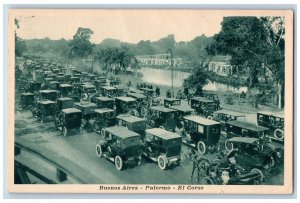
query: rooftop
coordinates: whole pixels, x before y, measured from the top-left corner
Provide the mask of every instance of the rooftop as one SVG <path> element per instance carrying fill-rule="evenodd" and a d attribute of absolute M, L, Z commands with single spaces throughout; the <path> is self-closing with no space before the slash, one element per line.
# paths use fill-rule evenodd
<path fill-rule="evenodd" d="M 170 106 L 169 108 L 179 111 L 184 112 L 192 112 L 196 110 L 190 107 L 191 106 L 183 105 L 176 105 L 178 106 L 174 105 L 176 106 Z"/>
<path fill-rule="evenodd" d="M 176 112 L 176 110 L 164 107 L 165 106 L 153 106 L 151 107 L 150 108 L 150 109 L 155 110 L 162 112 Z"/>
<path fill-rule="evenodd" d="M 38 103 L 46 105 L 49 104 L 55 104 L 55 102 L 45 99 L 43 100 L 36 101 L 38 102 Z"/>
<path fill-rule="evenodd" d="M 100 109 L 94 109 L 95 112 L 101 114 L 110 112 L 114 112 L 114 110 L 112 109 L 106 108 L 102 108 Z"/>
<path fill-rule="evenodd" d="M 265 115 L 277 117 L 282 118 L 284 118 L 284 112 L 283 111 L 279 112 L 275 112 L 265 111 L 261 111 L 257 113 L 262 114 L 264 114 Z"/>
<path fill-rule="evenodd" d="M 266 131 L 270 129 L 268 128 L 256 125 L 251 123 L 240 121 L 235 120 L 233 121 L 228 121 L 227 124 L 242 128 L 247 129 L 253 131 Z"/>
<path fill-rule="evenodd" d="M 133 102 L 137 100 L 131 97 L 126 97 L 122 96 L 124 97 L 117 97 L 114 99 L 119 100 L 120 100 L 128 102 Z"/>
<path fill-rule="evenodd" d="M 74 108 L 66 108 L 68 109 L 63 109 L 62 112 L 66 114 L 76 113 L 80 113 L 82 112 L 78 109 Z"/>
<path fill-rule="evenodd" d="M 130 115 L 131 114 L 120 114 L 122 115 L 118 115 L 117 118 L 123 120 L 127 122 L 135 122 L 142 121 L 146 121 L 145 119 Z"/>
<path fill-rule="evenodd" d="M 224 114 L 233 116 L 238 117 L 245 117 L 245 115 L 238 112 L 231 111 L 227 110 L 218 110 L 220 111 L 216 111 L 215 113 Z"/>
<path fill-rule="evenodd" d="M 208 119 L 198 116 L 194 115 L 189 115 L 191 116 L 185 116 L 184 119 L 189 120 L 195 122 L 199 124 L 208 125 L 214 125 L 219 124 L 221 123 Z"/>
<path fill-rule="evenodd" d="M 113 101 L 113 99 L 108 97 L 96 97 L 96 100 L 107 101 Z"/>
<path fill-rule="evenodd" d="M 144 99 L 147 97 L 145 95 L 138 93 L 128 93 L 127 95 L 134 98 L 140 99 Z"/>
<path fill-rule="evenodd" d="M 76 102 L 75 105 L 83 107 L 96 107 L 98 106 L 94 103 L 90 102 Z"/>
<path fill-rule="evenodd" d="M 102 88 L 108 90 L 116 90 L 116 88 L 111 86 L 104 86 L 100 88 Z"/>
<path fill-rule="evenodd" d="M 111 127 L 105 128 L 106 131 L 118 137 L 122 138 L 126 138 L 140 136 L 139 134 L 134 132 L 127 129 L 127 127 L 119 126 L 115 126 Z"/>
<path fill-rule="evenodd" d="M 146 132 L 147 133 L 154 135 L 163 139 L 168 139 L 181 138 L 181 136 L 179 134 L 175 133 L 159 128 L 154 128 L 150 129 L 147 129 Z"/>

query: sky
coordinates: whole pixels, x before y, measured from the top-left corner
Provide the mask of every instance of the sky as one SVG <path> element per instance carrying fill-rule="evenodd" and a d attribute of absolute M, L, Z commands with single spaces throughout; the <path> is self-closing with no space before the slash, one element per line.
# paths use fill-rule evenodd
<path fill-rule="evenodd" d="M 146 40 L 155 41 L 170 34 L 174 34 L 176 42 L 183 41 L 189 41 L 203 34 L 207 36 L 212 36 L 220 31 L 223 16 L 216 12 L 208 12 L 197 10 L 121 10 L 61 10 L 29 10 L 17 13 L 13 16 L 20 20 L 20 27 L 17 31 L 18 36 L 24 39 L 39 39 L 47 37 L 57 40 L 63 38 L 68 40 L 72 39 L 78 28 L 81 27 L 90 28 L 94 33 L 91 38 L 92 43 L 99 43 L 108 38 L 118 39 L 124 42 L 136 43 L 142 40 Z"/>

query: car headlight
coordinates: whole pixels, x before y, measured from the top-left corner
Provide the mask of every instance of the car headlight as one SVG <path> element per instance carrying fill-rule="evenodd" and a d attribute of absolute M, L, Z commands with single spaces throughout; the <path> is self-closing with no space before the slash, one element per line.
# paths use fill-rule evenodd
<path fill-rule="evenodd" d="M 281 158 L 281 153 L 280 152 L 276 152 L 276 156 L 279 158 Z"/>

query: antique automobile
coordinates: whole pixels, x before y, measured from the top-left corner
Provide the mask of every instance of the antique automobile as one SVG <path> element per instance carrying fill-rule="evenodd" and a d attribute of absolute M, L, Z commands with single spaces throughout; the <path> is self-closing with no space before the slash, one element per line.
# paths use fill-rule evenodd
<path fill-rule="evenodd" d="M 89 81 L 91 82 L 95 80 L 96 76 L 93 74 L 89 74 L 88 77 Z"/>
<path fill-rule="evenodd" d="M 153 98 L 154 96 L 154 90 L 146 87 L 141 88 L 139 89 L 144 92 L 144 96 L 145 95 L 149 98 Z"/>
<path fill-rule="evenodd" d="M 102 96 L 108 97 L 110 98 L 114 98 L 116 95 L 116 88 L 111 86 L 102 86 L 101 89 Z"/>
<path fill-rule="evenodd" d="M 89 131 L 93 131 L 99 133 L 101 133 L 104 137 L 104 128 L 113 126 L 116 122 L 116 114 L 114 110 L 113 109 L 105 108 L 101 108 L 99 109 L 94 109 L 95 115 L 88 121 L 89 123 Z"/>
<path fill-rule="evenodd" d="M 110 87 L 111 86 L 115 86 L 120 84 L 120 82 L 114 79 L 110 79 L 109 82 Z"/>
<path fill-rule="evenodd" d="M 65 74 L 64 77 L 65 75 L 65 80 L 66 82 L 71 80 L 72 75 L 70 74 Z"/>
<path fill-rule="evenodd" d="M 75 108 L 65 108 L 67 109 L 63 109 L 59 115 L 55 119 L 55 124 L 58 130 L 62 131 L 63 135 L 66 136 L 67 136 L 69 132 L 76 131 L 82 132 L 82 128 L 81 124 L 82 114 L 80 110 Z"/>
<path fill-rule="evenodd" d="M 202 157 L 199 161 L 199 167 L 201 171 L 206 176 L 202 180 L 202 185 L 256 185 L 261 184 L 264 179 L 264 174 L 260 169 L 256 168 L 248 169 L 248 170 L 244 168 L 240 165 L 236 163 L 232 165 L 228 160 L 228 155 L 224 158 L 222 158 L 211 161 Z"/>
<path fill-rule="evenodd" d="M 131 87 L 129 89 L 129 93 L 133 93 L 144 94 L 144 91 Z"/>
<path fill-rule="evenodd" d="M 245 115 L 240 113 L 226 110 L 222 109 L 222 110 L 215 111 L 213 114 L 213 118 L 212 119 L 221 123 L 221 127 L 222 131 L 225 131 L 225 125 L 227 121 L 237 120 L 241 121 L 245 121 Z"/>
<path fill-rule="evenodd" d="M 48 76 L 53 74 L 54 73 L 50 70 L 45 70 L 43 73 L 43 77 L 45 78 L 50 77 Z"/>
<path fill-rule="evenodd" d="M 125 164 L 135 163 L 137 165 L 141 165 L 141 152 L 142 154 L 141 145 L 141 140 L 140 135 L 134 132 L 129 130 L 126 127 L 118 126 L 111 127 L 105 128 L 104 135 L 104 140 L 100 140 L 96 145 L 96 154 L 98 158 L 105 157 L 115 163 L 116 170 L 122 170 Z"/>
<path fill-rule="evenodd" d="M 65 80 L 66 76 L 65 78 L 65 74 L 62 73 L 62 74 L 57 75 L 55 79 L 59 82 L 62 83 L 69 80 Z"/>
<path fill-rule="evenodd" d="M 169 131 L 173 131 L 174 133 L 176 126 L 176 120 L 175 116 L 176 114 L 176 110 L 171 109 L 163 107 L 164 106 L 152 106 L 148 112 L 147 119 L 147 124 L 151 127 L 157 128 L 157 127 L 165 129 Z"/>
<path fill-rule="evenodd" d="M 80 102 L 81 98 L 81 88 L 78 86 L 72 86 L 72 90 L 68 95 L 68 97 L 71 97 L 74 101 L 75 102 Z"/>
<path fill-rule="evenodd" d="M 195 109 L 199 114 L 210 119 L 212 118 L 214 112 L 220 109 L 216 101 L 210 100 L 204 97 L 193 97 L 195 98 L 191 98 L 190 104 L 191 102 L 191 108 Z"/>
<path fill-rule="evenodd" d="M 184 129 L 182 133 L 183 141 L 186 145 L 196 148 L 200 154 L 205 154 L 209 151 L 214 151 L 217 149 L 220 138 L 221 132 L 221 124 L 218 122 L 198 116 L 192 115 L 188 116 L 186 116 L 182 119 L 184 119 Z"/>
<path fill-rule="evenodd" d="M 81 95 L 83 100 L 85 101 L 89 101 L 92 95 L 93 96 L 96 92 L 96 87 L 94 85 L 88 84 L 84 84 L 86 85 L 81 85 Z"/>
<path fill-rule="evenodd" d="M 106 80 L 104 80 L 96 79 L 98 80 L 94 80 L 93 83 L 97 89 L 101 89 L 101 87 L 106 86 L 107 86 L 107 84 Z"/>
<path fill-rule="evenodd" d="M 173 164 L 180 165 L 182 164 L 181 153 L 181 144 L 182 140 L 181 136 L 175 133 L 167 131 L 163 129 L 159 128 L 153 128 L 151 129 L 147 129 L 146 132 L 146 136 L 143 147 L 143 155 L 148 158 L 155 162 L 157 162 L 160 169 L 164 170 L 171 166 Z"/>
<path fill-rule="evenodd" d="M 58 92 L 57 90 L 53 90 L 47 89 L 45 90 L 40 90 L 39 93 L 39 99 L 48 99 L 46 100 L 56 101 L 58 97 Z"/>
<path fill-rule="evenodd" d="M 145 95 L 137 93 L 128 93 L 127 96 L 130 97 L 131 97 L 137 100 L 137 108 L 136 108 L 138 112 L 141 117 L 145 117 L 147 114 L 147 110 L 150 105 L 149 101 Z"/>
<path fill-rule="evenodd" d="M 134 116 L 127 114 L 121 114 L 116 117 L 117 121 L 116 122 L 119 126 L 123 126 L 128 128 L 128 129 L 137 133 L 141 135 L 143 140 L 145 136 L 145 131 L 147 126 L 146 121 L 145 119 Z"/>
<path fill-rule="evenodd" d="M 164 101 L 164 105 L 167 109 L 168 108 L 171 106 L 177 106 L 181 105 L 181 100 L 180 99 L 170 98 L 165 98 Z"/>
<path fill-rule="evenodd" d="M 248 123 L 248 122 L 233 120 L 235 121 L 228 121 L 225 125 L 225 132 L 227 133 L 227 137 L 229 138 L 234 137 L 246 137 L 259 138 L 261 139 L 268 135 L 269 130 L 270 129 L 265 127 L 254 125 L 256 124 Z"/>
<path fill-rule="evenodd" d="M 97 103 L 98 108 L 107 108 L 114 109 L 114 100 L 112 98 L 106 97 L 96 97 L 95 100 L 96 105 Z"/>
<path fill-rule="evenodd" d="M 71 76 L 70 81 L 73 86 L 77 86 L 81 85 L 81 81 L 79 77 L 72 77 Z"/>
<path fill-rule="evenodd" d="M 193 115 L 195 114 L 195 110 L 190 107 L 191 106 L 185 105 L 175 105 L 168 107 L 171 109 L 176 110 L 175 116 L 176 120 L 176 126 L 180 129 L 182 128 L 184 124 L 183 123 L 183 118 L 184 116 Z"/>
<path fill-rule="evenodd" d="M 52 72 L 56 74 L 59 73 L 60 70 L 58 68 L 54 68 L 53 67 Z"/>
<path fill-rule="evenodd" d="M 55 114 L 55 102 L 45 99 L 41 100 L 39 100 L 36 105 L 32 112 L 32 114 L 34 118 L 38 118 L 41 122 L 42 123 L 46 122 L 48 117 L 50 117 L 54 118 Z"/>
<path fill-rule="evenodd" d="M 123 85 L 116 85 L 114 86 L 116 89 L 116 96 L 118 97 L 125 96 L 126 92 L 125 90 L 125 86 Z"/>
<path fill-rule="evenodd" d="M 19 108 L 22 110 L 31 109 L 29 108 L 33 107 L 34 103 L 34 94 L 32 93 L 22 93 L 20 99 L 19 104 Z"/>
<path fill-rule="evenodd" d="M 64 109 L 69 108 L 73 108 L 74 104 L 74 100 L 72 98 L 68 97 L 60 97 L 62 98 L 58 98 L 56 104 L 56 110 L 55 110 L 57 115 Z"/>
<path fill-rule="evenodd" d="M 280 163 L 283 159 L 283 148 L 276 148 L 270 141 L 266 140 L 262 140 L 257 138 L 241 137 L 234 137 L 225 141 L 225 147 L 227 151 L 235 150 L 236 154 L 235 159 L 242 167 L 246 168 L 246 167 L 250 168 L 254 167 L 262 169 L 269 169 L 273 167 L 276 163 Z"/>
<path fill-rule="evenodd" d="M 28 87 L 24 90 L 27 92 L 36 93 L 41 90 L 42 83 L 41 82 L 31 81 L 30 83 L 29 81 Z"/>
<path fill-rule="evenodd" d="M 88 75 L 90 74 L 87 72 L 81 72 L 81 75 L 79 76 L 76 75 L 74 76 L 81 77 L 82 82 L 90 81 L 89 80 Z"/>
<path fill-rule="evenodd" d="M 68 84 L 59 84 L 58 91 L 59 89 L 60 94 L 62 97 L 66 97 L 70 95 L 72 91 L 73 87 L 72 85 Z"/>
<path fill-rule="evenodd" d="M 282 141 L 284 140 L 284 112 L 258 112 L 257 115 L 257 124 L 260 126 L 266 127 L 270 129 L 275 139 Z M 271 138 L 273 138 L 272 136 Z"/>
<path fill-rule="evenodd" d="M 137 105 L 136 99 L 135 99 L 131 97 L 116 97 L 115 99 L 115 103 L 116 111 L 117 115 L 122 114 L 129 113 L 129 114 L 137 116 L 138 114 L 137 109 L 136 111 Z"/>
<path fill-rule="evenodd" d="M 89 102 L 77 102 L 74 104 L 74 108 L 81 110 L 82 114 L 82 119 L 81 124 L 82 128 L 85 128 L 90 129 L 89 123 L 90 125 L 90 120 L 93 120 L 95 116 L 95 111 L 94 111 L 97 107 L 97 105 L 93 103 Z"/>
<path fill-rule="evenodd" d="M 74 74 L 74 78 L 75 77 L 81 78 L 80 79 L 81 82 L 82 73 L 78 72 Z"/>
<path fill-rule="evenodd" d="M 53 90 L 58 90 L 59 88 L 59 84 L 61 84 L 57 81 L 52 81 L 50 82 L 49 83 L 49 88 Z"/>

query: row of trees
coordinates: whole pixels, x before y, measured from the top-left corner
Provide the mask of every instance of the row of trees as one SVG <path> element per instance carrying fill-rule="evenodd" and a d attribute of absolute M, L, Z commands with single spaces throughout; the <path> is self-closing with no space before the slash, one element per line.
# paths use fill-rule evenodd
<path fill-rule="evenodd" d="M 266 85 L 261 85 L 258 77 L 261 72 L 267 72 L 271 73 L 271 77 L 267 82 L 273 83 L 273 87 L 277 92 L 278 108 L 282 108 L 284 99 L 284 89 L 285 43 L 285 32 L 284 19 L 280 17 L 224 17 L 221 30 L 219 33 L 214 36 L 214 42 L 206 47 L 208 56 L 202 58 L 200 63 L 195 66 L 194 73 L 185 81 L 184 85 L 188 87 L 194 86 L 198 89 L 200 89 L 208 82 L 205 72 L 208 63 L 212 56 L 219 54 L 231 56 L 231 65 L 244 69 L 248 78 L 248 87 L 250 90 L 258 90 L 260 93 L 266 91 Z"/>

